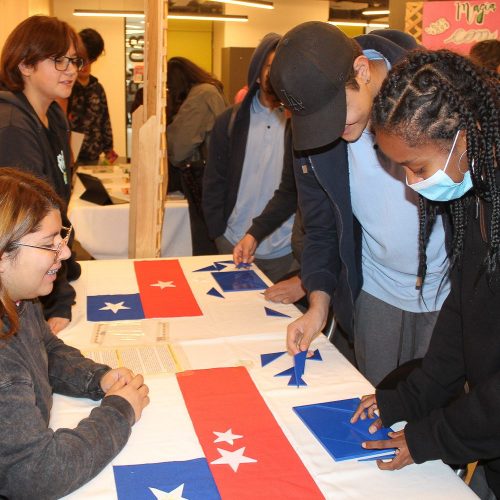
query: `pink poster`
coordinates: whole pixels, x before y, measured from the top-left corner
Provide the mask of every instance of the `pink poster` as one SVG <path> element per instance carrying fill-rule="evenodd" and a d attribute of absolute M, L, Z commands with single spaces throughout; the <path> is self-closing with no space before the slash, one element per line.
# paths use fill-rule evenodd
<path fill-rule="evenodd" d="M 488 39 L 499 39 L 498 33 L 500 25 L 500 8 L 495 0 L 491 1 L 444 1 L 424 2 L 423 9 L 423 21 L 422 44 L 429 49 L 435 49 L 446 48 L 465 55 L 469 53 L 470 47 L 476 42 Z"/>

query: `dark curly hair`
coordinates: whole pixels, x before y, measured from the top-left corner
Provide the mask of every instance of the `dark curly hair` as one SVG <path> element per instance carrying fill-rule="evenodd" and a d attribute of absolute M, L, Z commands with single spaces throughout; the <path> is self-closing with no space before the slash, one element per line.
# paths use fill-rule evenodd
<path fill-rule="evenodd" d="M 478 204 L 480 199 L 491 203 L 492 209 L 488 249 L 484 267 L 489 277 L 497 270 L 500 259 L 500 192 L 495 179 L 495 171 L 498 167 L 498 153 L 500 149 L 499 118 L 499 76 L 475 65 L 468 59 L 448 50 L 430 51 L 419 50 L 409 53 L 406 59 L 392 69 L 374 102 L 371 122 L 374 129 L 392 135 L 398 135 L 411 147 L 434 140 L 443 140 L 451 142 L 458 130 L 464 130 L 466 134 L 468 164 L 474 188 L 473 193 L 453 201 L 449 205 L 453 228 L 452 246 L 450 259 L 451 267 L 461 262 L 466 222 L 466 209 L 476 196 Z M 419 276 L 423 282 L 426 271 L 426 247 L 436 215 L 443 207 L 443 203 L 436 203 L 420 197 Z"/>

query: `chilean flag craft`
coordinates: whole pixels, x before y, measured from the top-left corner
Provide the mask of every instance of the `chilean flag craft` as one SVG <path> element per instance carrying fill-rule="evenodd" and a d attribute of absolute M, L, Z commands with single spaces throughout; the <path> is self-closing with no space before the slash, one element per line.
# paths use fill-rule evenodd
<path fill-rule="evenodd" d="M 133 269 L 127 268 L 125 263 L 117 262 L 117 279 L 99 288 L 110 290 L 107 295 L 91 295 L 92 283 L 89 284 L 89 292 L 87 298 L 87 321 L 112 321 L 133 320 L 149 318 L 159 318 L 197 316 L 201 316 L 202 312 L 196 301 L 178 260 L 152 260 L 150 261 L 133 261 Z M 131 273 L 123 277 L 124 271 Z"/>
<path fill-rule="evenodd" d="M 176 374 L 177 379 L 195 430 L 221 497 L 225 499 L 235 499 L 239 500 L 261 498 L 284 499 L 309 499 L 324 498 L 314 481 L 285 436 L 244 367 L 188 371 Z"/>

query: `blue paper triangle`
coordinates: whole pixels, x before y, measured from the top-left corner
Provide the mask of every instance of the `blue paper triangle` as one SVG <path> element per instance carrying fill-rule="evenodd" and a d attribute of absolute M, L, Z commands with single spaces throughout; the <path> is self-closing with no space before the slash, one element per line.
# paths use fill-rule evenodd
<path fill-rule="evenodd" d="M 304 380 L 300 377 L 296 378 L 296 377 L 295 373 L 293 373 L 288 383 L 289 386 L 293 386 L 292 385 L 299 387 L 300 386 L 305 386 L 307 385 Z"/>
<path fill-rule="evenodd" d="M 225 297 L 215 288 L 211 288 L 207 293 L 207 295 L 216 296 L 214 297 L 223 298 Z"/>
<path fill-rule="evenodd" d="M 284 376 L 292 376 L 294 373 L 294 367 L 292 367 L 290 368 L 285 370 L 281 372 L 274 375 L 275 377 Z"/>
<path fill-rule="evenodd" d="M 265 307 L 265 311 L 267 316 L 292 318 L 288 315 L 267 307 Z"/>
<path fill-rule="evenodd" d="M 247 269 L 251 267 L 253 265 L 250 263 L 244 263 L 242 262 L 235 266 L 238 269 L 244 268 Z"/>
<path fill-rule="evenodd" d="M 212 271 L 216 271 L 219 269 L 214 265 L 210 265 L 212 266 L 209 266 L 192 271 L 195 272 L 205 272 Z"/>
<path fill-rule="evenodd" d="M 315 360 L 322 361 L 322 358 L 319 349 L 316 349 L 311 357 L 305 359 L 310 360 Z"/>
<path fill-rule="evenodd" d="M 282 351 L 284 352 L 277 352 L 273 353 L 261 354 L 261 366 L 263 367 L 270 363 L 279 357 L 283 355 L 287 351 Z"/>
<path fill-rule="evenodd" d="M 214 267 L 215 267 L 217 271 L 219 271 L 226 268 L 227 266 L 219 262 L 214 262 Z"/>

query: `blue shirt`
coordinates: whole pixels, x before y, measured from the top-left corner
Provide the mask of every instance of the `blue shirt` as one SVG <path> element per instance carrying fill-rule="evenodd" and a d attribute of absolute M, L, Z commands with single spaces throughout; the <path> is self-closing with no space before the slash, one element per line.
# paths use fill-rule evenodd
<path fill-rule="evenodd" d="M 427 272 L 421 293 L 416 287 L 418 267 L 418 246 L 419 228 L 418 195 L 406 185 L 404 168 L 381 156 L 374 148 L 374 136 L 366 129 L 358 140 L 348 145 L 350 185 L 353 213 L 362 225 L 362 256 L 363 290 L 383 301 L 405 311 L 418 312 L 436 311 L 440 309 L 450 289 L 448 280 L 443 278 L 448 266 L 445 244 L 444 228 L 442 218 L 437 217 L 427 248 Z"/>
<path fill-rule="evenodd" d="M 253 219 L 261 213 L 279 185 L 283 168 L 284 146 L 284 135 L 286 120 L 285 113 L 282 108 L 270 109 L 262 105 L 258 97 L 258 91 L 253 99 L 250 110 L 250 122 L 242 173 L 235 206 L 229 218 L 224 236 L 234 245 L 244 236 L 251 225 Z M 292 215 L 288 220 L 261 242 L 257 248 L 255 256 L 264 259 L 277 258 L 291 253 L 291 233 L 294 219 Z"/>

